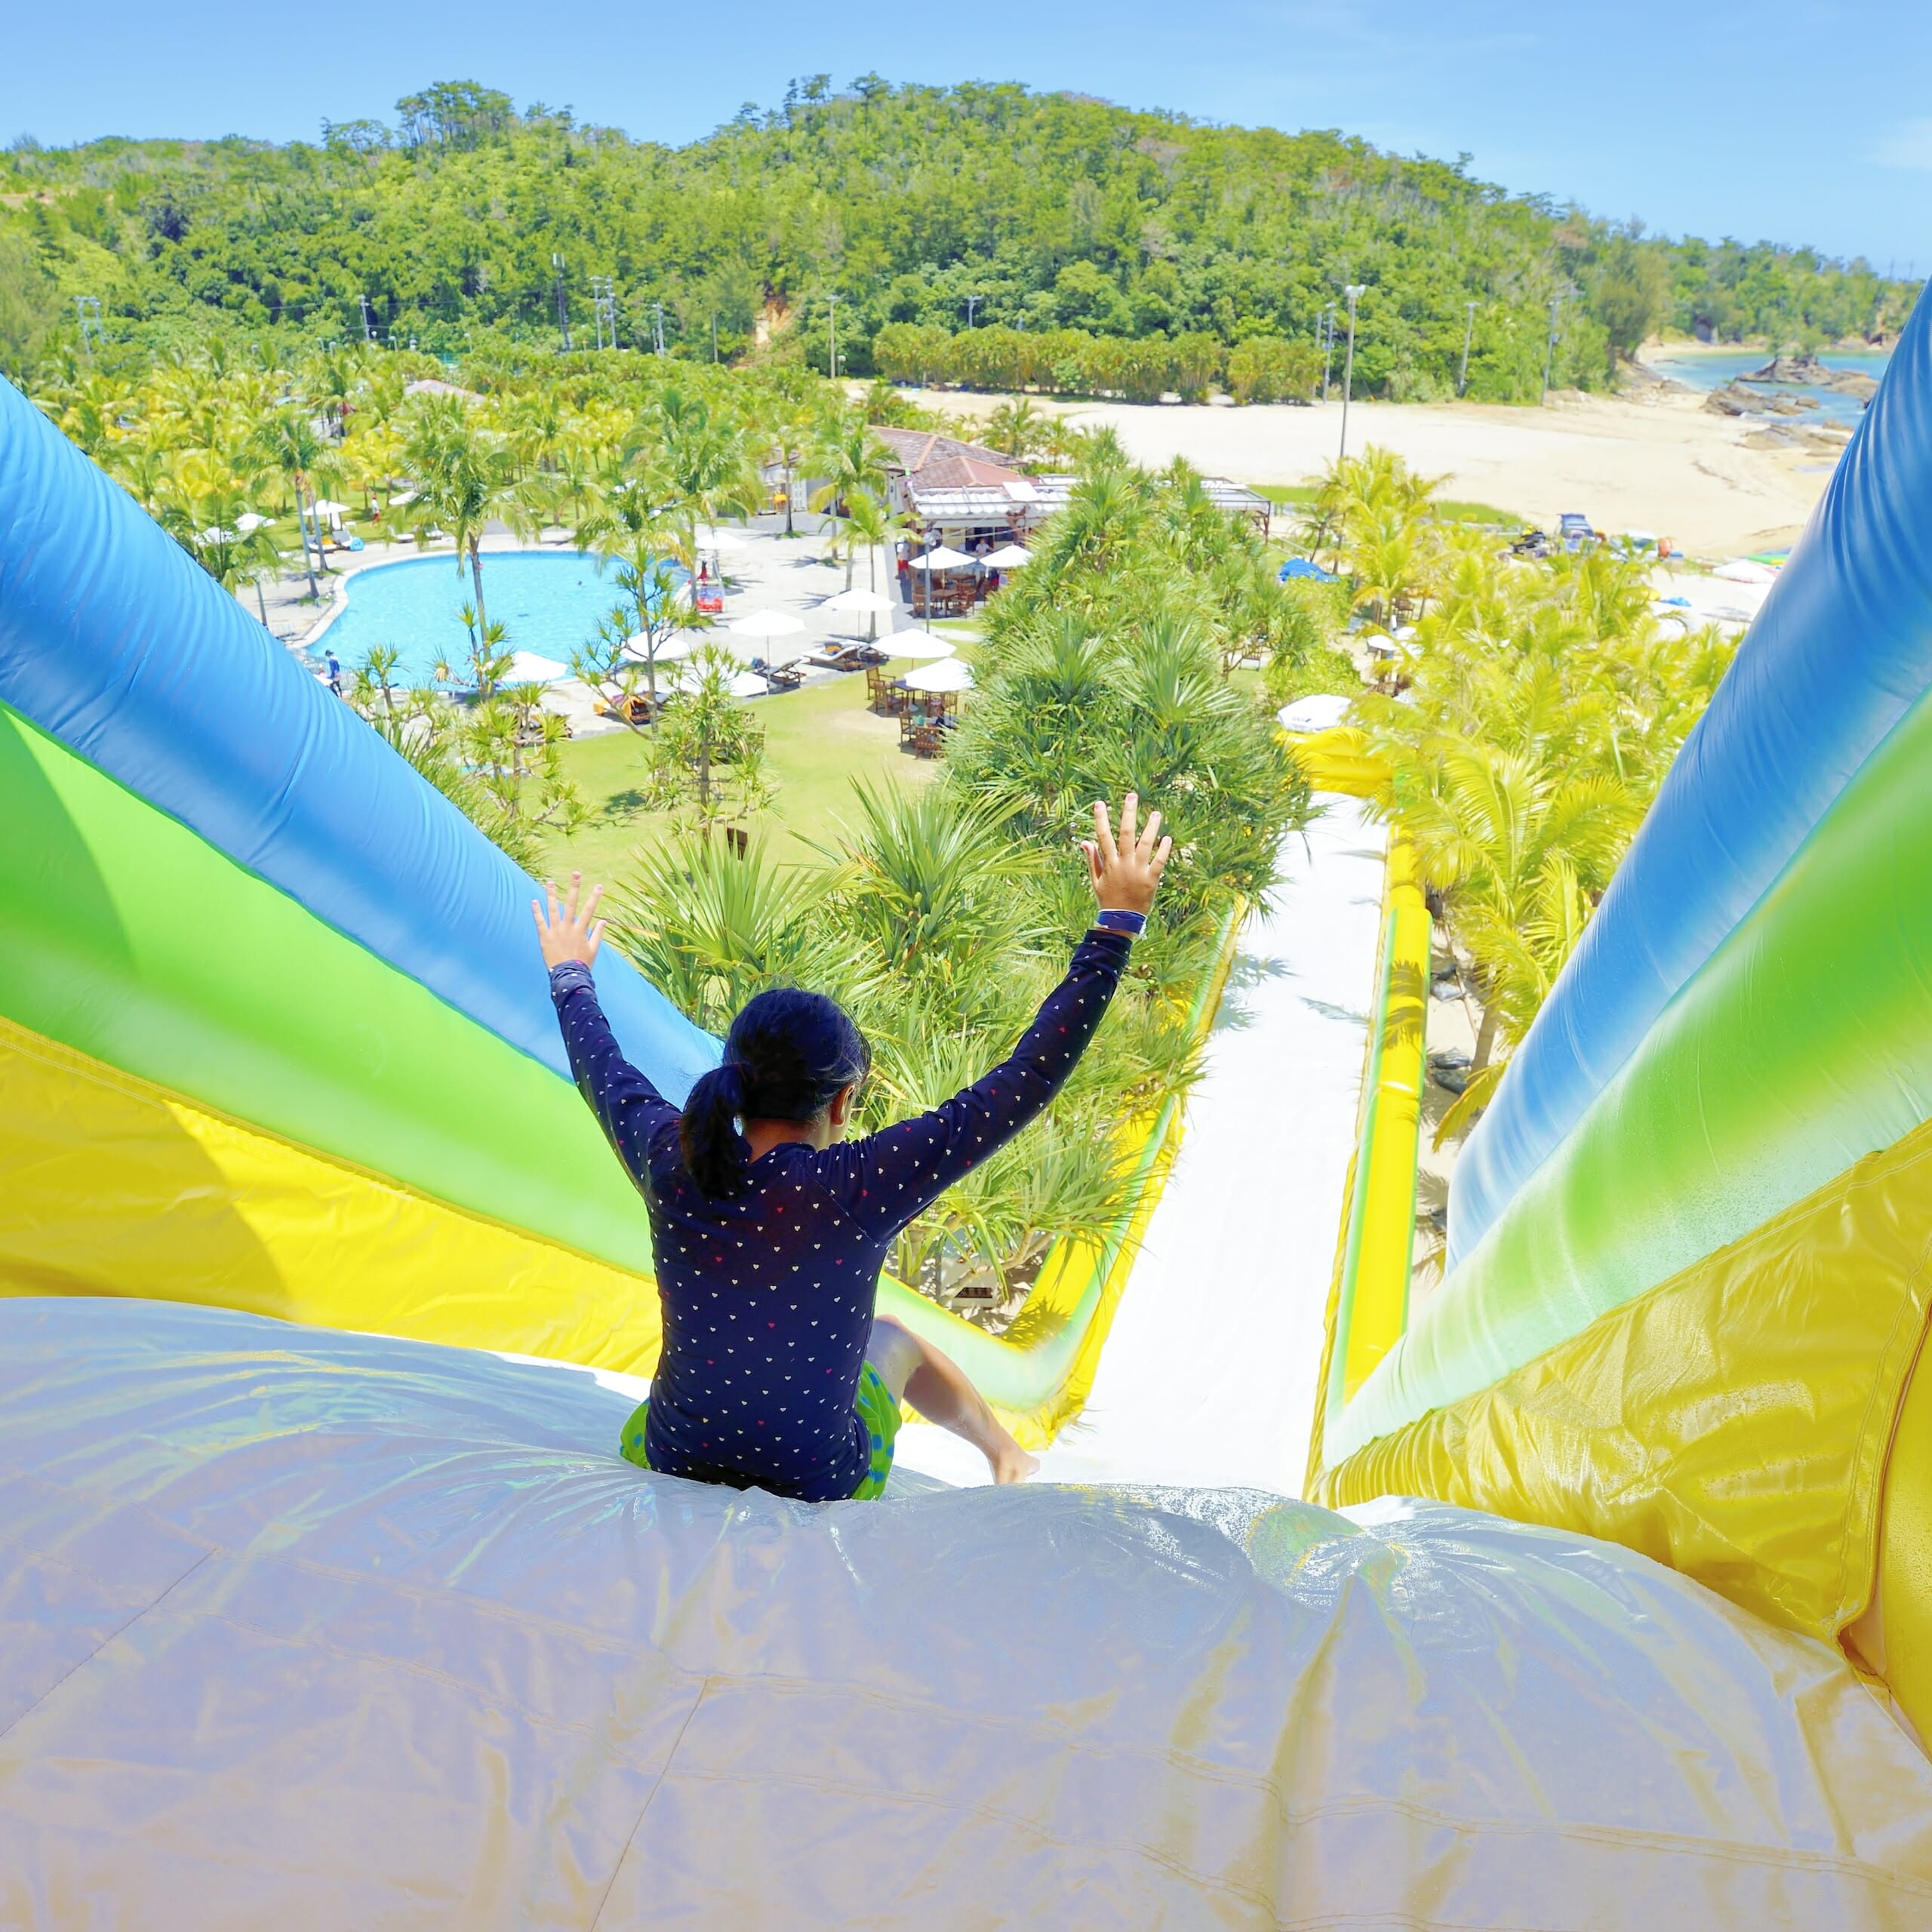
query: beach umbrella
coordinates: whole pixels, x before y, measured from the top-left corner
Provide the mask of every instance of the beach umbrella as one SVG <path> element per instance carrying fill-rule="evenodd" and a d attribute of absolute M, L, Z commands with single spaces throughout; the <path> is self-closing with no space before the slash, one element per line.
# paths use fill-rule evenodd
<path fill-rule="evenodd" d="M 885 647 L 894 658 L 919 661 L 943 659 L 952 657 L 958 648 L 955 641 L 942 636 L 915 631 L 895 635 Z"/>
<path fill-rule="evenodd" d="M 893 607 L 893 601 L 884 594 L 860 586 L 846 590 L 826 599 L 820 608 L 843 614 L 875 614 L 889 611 Z"/>
<path fill-rule="evenodd" d="M 518 651 L 512 654 L 507 681 L 512 684 L 555 682 L 571 675 L 568 666 L 530 651 Z"/>
<path fill-rule="evenodd" d="M 731 635 L 717 640 L 734 656 L 742 660 L 756 656 L 775 666 L 790 662 L 811 648 L 808 641 L 782 641 L 800 638 L 807 628 L 802 620 L 788 612 L 766 609 L 749 612 L 724 627 Z"/>
<path fill-rule="evenodd" d="M 252 512 L 245 512 L 237 517 L 235 526 L 238 531 L 245 534 L 270 525 L 272 519 Z"/>
<path fill-rule="evenodd" d="M 990 553 L 980 560 L 985 567 L 989 569 L 1004 571 L 1020 568 L 1030 561 L 1031 553 L 1024 546 L 1017 544 L 1008 544 Z"/>
<path fill-rule="evenodd" d="M 969 667 L 955 658 L 934 664 L 931 669 L 909 673 L 901 681 L 907 691 L 936 694 L 958 692 L 973 688 L 974 681 Z"/>
<path fill-rule="evenodd" d="M 807 628 L 802 620 L 791 613 L 767 608 L 749 612 L 733 620 L 726 628 L 736 636 L 756 640 L 769 640 L 798 635 Z"/>
<path fill-rule="evenodd" d="M 972 566 L 977 560 L 942 544 L 923 555 L 909 560 L 909 567 L 914 570 L 945 571 Z"/>
<path fill-rule="evenodd" d="M 699 640 L 685 635 L 660 643 L 655 654 L 655 662 L 660 665 L 676 662 L 689 657 L 701 647 Z M 646 639 L 641 633 L 626 640 L 625 655 L 639 663 L 650 661 Z"/>
<path fill-rule="evenodd" d="M 724 551 L 745 547 L 751 540 L 749 534 L 726 528 L 714 526 L 700 526 L 695 532 L 695 547 L 700 550 Z"/>

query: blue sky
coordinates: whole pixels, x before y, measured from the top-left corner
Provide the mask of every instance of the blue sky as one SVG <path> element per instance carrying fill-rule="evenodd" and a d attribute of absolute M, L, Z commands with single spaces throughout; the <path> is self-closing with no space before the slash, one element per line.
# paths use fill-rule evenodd
<path fill-rule="evenodd" d="M 1053 0 L 1030 7 L 773 4 L 573 8 L 569 16 L 502 0 L 218 9 L 171 0 L 91 0 L 79 8 L 17 3 L 0 76 L 0 140 L 28 132 L 50 143 L 108 133 L 314 137 L 321 118 L 389 118 L 397 96 L 436 78 L 472 78 L 645 136 L 679 142 L 705 133 L 748 100 L 775 103 L 791 75 L 829 71 L 838 85 L 870 69 L 895 80 L 1013 79 L 1226 122 L 1340 128 L 1401 152 L 1472 155 L 1476 171 L 1513 188 L 1577 198 L 1600 215 L 1641 217 L 1653 229 L 1799 242 L 1932 274 L 1932 2 L 1687 0 L 1675 7 L 1411 0 L 1266 5 L 1255 0 Z"/>

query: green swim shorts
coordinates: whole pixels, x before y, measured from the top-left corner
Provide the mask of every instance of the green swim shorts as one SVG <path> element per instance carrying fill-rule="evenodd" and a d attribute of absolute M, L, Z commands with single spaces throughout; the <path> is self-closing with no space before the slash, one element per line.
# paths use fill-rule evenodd
<path fill-rule="evenodd" d="M 867 1360 L 862 1366 L 854 1404 L 856 1412 L 869 1431 L 870 1462 L 867 1473 L 851 1494 L 852 1500 L 875 1500 L 883 1494 L 892 1466 L 897 1436 L 902 1421 L 900 1407 L 873 1364 Z M 648 1398 L 638 1406 L 626 1423 L 620 1439 L 620 1455 L 638 1467 L 650 1470 L 644 1446 L 649 1404 Z"/>

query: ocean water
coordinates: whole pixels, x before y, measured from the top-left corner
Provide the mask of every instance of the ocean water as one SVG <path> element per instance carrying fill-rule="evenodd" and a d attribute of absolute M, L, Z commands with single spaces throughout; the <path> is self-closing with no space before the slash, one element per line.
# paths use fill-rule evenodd
<path fill-rule="evenodd" d="M 444 552 L 373 567 L 349 579 L 346 608 L 306 650 L 318 666 L 325 650 L 334 650 L 346 672 L 358 669 L 372 645 L 386 645 L 400 654 L 395 681 L 407 687 L 430 684 L 435 663 L 447 659 L 459 685 L 467 681 L 468 635 L 459 613 L 474 597 L 467 563 L 460 573 L 451 555 Z M 596 559 L 572 552 L 484 554 L 483 591 L 489 619 L 507 626 L 505 650 L 531 651 L 568 666 L 572 651 L 594 641 L 597 623 L 621 600 L 614 574 L 599 574 Z"/>
<path fill-rule="evenodd" d="M 1767 350 L 1678 355 L 1661 352 L 1646 358 L 1646 366 L 1689 386 L 1707 393 L 1762 366 L 1770 357 Z M 1792 421 L 1830 421 L 1854 426 L 1863 412 L 1860 398 L 1804 386 L 1761 386 L 1762 394 L 1811 398 L 1818 408 Z M 1881 379 L 1890 361 L 1890 351 L 1829 352 L 1820 357 L 1827 368 L 1857 371 Z"/>

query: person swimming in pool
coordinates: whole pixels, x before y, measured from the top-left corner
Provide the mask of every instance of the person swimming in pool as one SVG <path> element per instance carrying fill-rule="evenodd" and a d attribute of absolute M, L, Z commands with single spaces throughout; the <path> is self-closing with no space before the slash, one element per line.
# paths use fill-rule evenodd
<path fill-rule="evenodd" d="M 590 971 L 603 934 L 598 886 L 584 896 L 576 875 L 562 903 L 552 884 L 532 909 L 574 1077 L 648 1208 L 663 1319 L 663 1347 L 650 1397 L 625 1426 L 620 1453 L 650 1471 L 813 1501 L 876 1497 L 889 1475 L 901 1401 L 983 1451 L 997 1483 L 1020 1482 L 1038 1467 L 943 1352 L 874 1310 L 878 1277 L 891 1241 L 934 1199 L 1041 1113 L 1066 1080 L 1102 1018 L 1150 908 L 1171 847 L 1156 811 L 1139 828 L 1137 798 L 1128 794 L 1115 838 L 1104 803 L 1094 806 L 1094 838 L 1082 844 L 1099 908 L 1068 969 L 1008 1059 L 941 1106 L 853 1142 L 844 1137 L 870 1057 L 860 1032 L 835 1001 L 808 990 L 779 988 L 755 995 L 732 1022 L 719 1067 L 700 1077 L 680 1111 L 624 1059 L 598 1004 Z"/>

